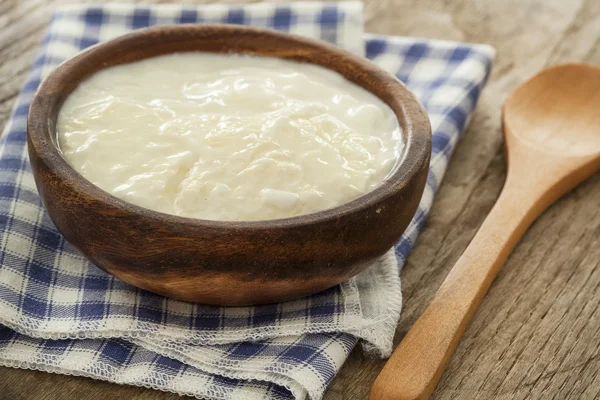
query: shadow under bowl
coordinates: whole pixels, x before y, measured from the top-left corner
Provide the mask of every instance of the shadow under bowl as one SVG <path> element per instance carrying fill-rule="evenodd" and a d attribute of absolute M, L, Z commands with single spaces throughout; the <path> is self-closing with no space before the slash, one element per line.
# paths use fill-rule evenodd
<path fill-rule="evenodd" d="M 321 42 L 268 30 L 230 25 L 179 25 L 157 27 L 136 31 L 84 51 L 59 66 L 42 83 L 32 102 L 28 119 L 28 150 L 37 188 L 47 212 L 61 234 L 93 263 L 119 279 L 143 289 L 180 300 L 216 305 L 245 305 L 278 302 L 322 291 L 354 276 L 390 249 L 406 229 L 418 206 L 425 186 L 431 150 L 431 129 L 427 115 L 412 93 L 398 80 L 369 61 Z M 375 94 L 393 109 L 403 131 L 405 150 L 390 174 L 377 188 L 348 203 L 324 211 L 285 219 L 244 222 L 213 221 L 180 217 L 153 211 L 122 201 L 94 185 L 79 174 L 62 157 L 58 144 L 56 129 L 57 116 L 64 101 L 79 83 L 101 69 L 169 53 L 192 51 L 253 54 L 315 64 L 338 72 L 352 82 Z"/>

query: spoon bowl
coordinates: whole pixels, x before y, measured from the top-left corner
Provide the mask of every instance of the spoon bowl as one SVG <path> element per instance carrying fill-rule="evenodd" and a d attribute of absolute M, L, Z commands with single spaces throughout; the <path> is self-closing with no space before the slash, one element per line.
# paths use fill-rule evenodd
<path fill-rule="evenodd" d="M 566 193 L 600 169 L 600 96 L 600 68 L 583 64 L 566 64 L 547 69 L 521 85 L 508 97 L 503 110 L 503 125 L 507 148 L 508 168 L 507 182 L 504 191 L 511 189 L 511 196 L 527 197 L 525 200 L 535 202 L 535 217 Z"/>
<path fill-rule="evenodd" d="M 452 269 L 429 305 L 406 335 L 376 380 L 371 392 L 371 400 L 404 400 L 427 399 L 435 388 L 464 332 L 500 268 L 528 228 L 539 215 L 560 197 L 600 169 L 600 68 L 581 64 L 567 64 L 545 70 L 520 86 L 509 97 L 503 109 L 503 123 L 506 142 L 508 169 L 506 183 L 498 200 L 470 244 Z"/>
<path fill-rule="evenodd" d="M 600 122 L 600 68 L 582 64 L 567 64 L 548 69 L 539 74 L 533 79 L 523 84 L 512 93 L 505 104 L 504 111 L 504 127 L 507 133 L 526 143 L 534 150 L 559 155 L 576 157 L 597 154 L 600 150 L 600 135 L 598 129 Z"/>

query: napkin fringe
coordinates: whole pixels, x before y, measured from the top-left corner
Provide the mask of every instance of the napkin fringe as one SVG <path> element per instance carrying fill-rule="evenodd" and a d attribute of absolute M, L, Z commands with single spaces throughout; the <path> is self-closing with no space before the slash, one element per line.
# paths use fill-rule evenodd
<path fill-rule="evenodd" d="M 68 363 L 61 359 L 60 363 L 66 366 L 60 367 L 53 364 L 59 362 L 59 356 L 45 355 L 41 357 L 38 356 L 36 361 L 30 360 L 16 360 L 23 358 L 18 355 L 27 356 L 32 353 L 25 350 L 16 350 L 12 349 L 10 353 L 4 354 L 0 358 L 0 366 L 39 371 L 64 375 L 86 377 L 123 385 L 130 385 L 135 386 L 183 395 L 193 396 L 199 399 L 205 399 L 209 397 L 195 393 L 190 389 L 186 389 L 180 385 L 169 388 L 169 374 L 162 374 L 155 371 L 149 372 L 145 372 L 145 378 L 158 383 L 151 383 L 120 379 L 119 369 L 100 361 L 96 362 L 93 369 L 89 372 L 81 371 L 81 363 L 88 363 L 85 359 L 70 356 Z M 224 395 L 217 399 L 228 399 Z M 13 359 L 6 358 L 12 355 Z"/>
<path fill-rule="evenodd" d="M 133 342 L 142 347 L 190 365 L 206 373 L 219 375 L 227 378 L 234 379 L 271 382 L 283 387 L 290 391 L 294 395 L 296 399 L 303 399 L 307 393 L 311 399 L 320 399 L 326 387 L 325 385 L 314 387 L 304 381 L 304 386 L 290 375 L 293 369 L 288 364 L 280 362 L 274 362 L 269 364 L 271 372 L 265 372 L 247 367 L 243 367 L 240 369 L 232 369 L 235 363 L 238 368 L 242 363 L 236 363 L 232 360 L 222 359 L 218 366 L 209 364 L 195 358 L 190 357 L 186 354 L 168 346 L 162 346 L 157 343 L 142 340 Z M 229 365 L 227 365 L 227 361 L 230 361 Z"/>
<path fill-rule="evenodd" d="M 366 354 L 382 358 L 387 358 L 391 355 L 393 348 L 393 339 L 398 323 L 403 302 L 401 287 L 401 283 L 398 271 L 394 272 L 393 268 L 385 267 L 380 273 L 383 277 L 384 285 L 393 289 L 386 291 L 385 297 L 380 295 L 380 301 L 388 304 L 380 306 L 387 311 L 381 314 L 385 317 L 378 320 L 358 333 L 359 337 L 365 339 L 361 342 L 363 350 Z M 392 263 L 395 266 L 399 265 L 394 251 L 390 251 L 386 256 L 384 263 Z"/>
<path fill-rule="evenodd" d="M 167 348 L 169 343 L 183 343 L 191 345 L 220 345 L 238 343 L 242 336 L 244 341 L 254 342 L 276 338 L 300 335 L 310 333 L 326 333 L 347 332 L 376 346 L 383 342 L 380 337 L 382 329 L 376 329 L 375 325 L 384 324 L 390 326 L 396 324 L 390 321 L 395 320 L 390 315 L 372 320 L 359 326 L 352 322 L 344 322 L 335 324 L 321 323 L 311 323 L 309 327 L 305 324 L 287 324 L 284 331 L 279 331 L 275 328 L 259 329 L 242 329 L 230 332 L 221 331 L 215 333 L 203 331 L 189 339 L 190 331 L 171 327 L 167 336 L 155 330 L 156 324 L 139 322 L 137 330 L 125 330 L 109 329 L 99 332 L 93 330 L 102 329 L 101 324 L 95 322 L 89 323 L 81 322 L 79 330 L 75 332 L 54 332 L 42 331 L 42 326 L 37 319 L 21 315 L 15 320 L 7 320 L 0 317 L 0 324 L 5 326 L 23 335 L 38 339 L 55 340 L 112 339 L 110 338 L 141 339 L 149 337 L 165 344 Z M 389 299 L 393 306 L 388 306 L 388 313 L 399 312 L 401 305 L 401 297 L 396 300 Z M 180 331 L 186 338 L 173 335 L 174 331 Z"/>

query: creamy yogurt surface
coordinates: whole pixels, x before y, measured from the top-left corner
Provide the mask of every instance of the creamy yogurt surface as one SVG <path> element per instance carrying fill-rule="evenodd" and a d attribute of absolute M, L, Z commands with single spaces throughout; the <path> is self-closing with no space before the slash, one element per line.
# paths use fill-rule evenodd
<path fill-rule="evenodd" d="M 202 53 L 197 52 L 166 55 L 104 69 L 80 84 L 67 99 L 59 112 L 57 128 L 60 147 L 68 163 L 95 185 L 123 200 L 153 210 L 187 217 L 214 220 L 245 221 L 285 218 L 324 210 L 347 202 L 377 187 L 387 175 L 401 154 L 403 146 L 401 132 L 396 116 L 388 105 L 371 93 L 348 81 L 336 72 L 317 66 L 273 58 Z"/>

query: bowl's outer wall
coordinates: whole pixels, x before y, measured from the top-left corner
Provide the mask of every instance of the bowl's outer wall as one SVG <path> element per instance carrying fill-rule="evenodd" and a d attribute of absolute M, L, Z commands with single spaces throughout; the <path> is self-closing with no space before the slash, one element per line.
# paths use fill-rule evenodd
<path fill-rule="evenodd" d="M 188 301 L 221 305 L 243 305 L 282 301 L 323 290 L 352 277 L 393 246 L 409 224 L 417 208 L 425 186 L 431 148 L 431 133 L 427 116 L 412 94 L 396 80 L 370 63 L 335 48 L 312 41 L 259 29 L 225 26 L 179 26 L 153 28 L 114 40 L 75 57 L 60 67 L 45 80 L 33 101 L 28 122 L 28 145 L 30 159 L 38 191 L 51 219 L 64 237 L 95 264 L 124 281 L 153 292 Z M 102 68 L 175 51 L 198 51 L 241 52 L 280 57 L 319 64 L 335 70 L 374 93 L 387 102 L 398 116 L 406 138 L 406 151 L 395 172 L 376 190 L 342 206 L 324 212 L 282 220 L 232 223 L 188 219 L 154 212 L 121 201 L 91 184 L 71 168 L 61 156 L 56 144 L 56 117 L 64 100 L 82 80 Z"/>

